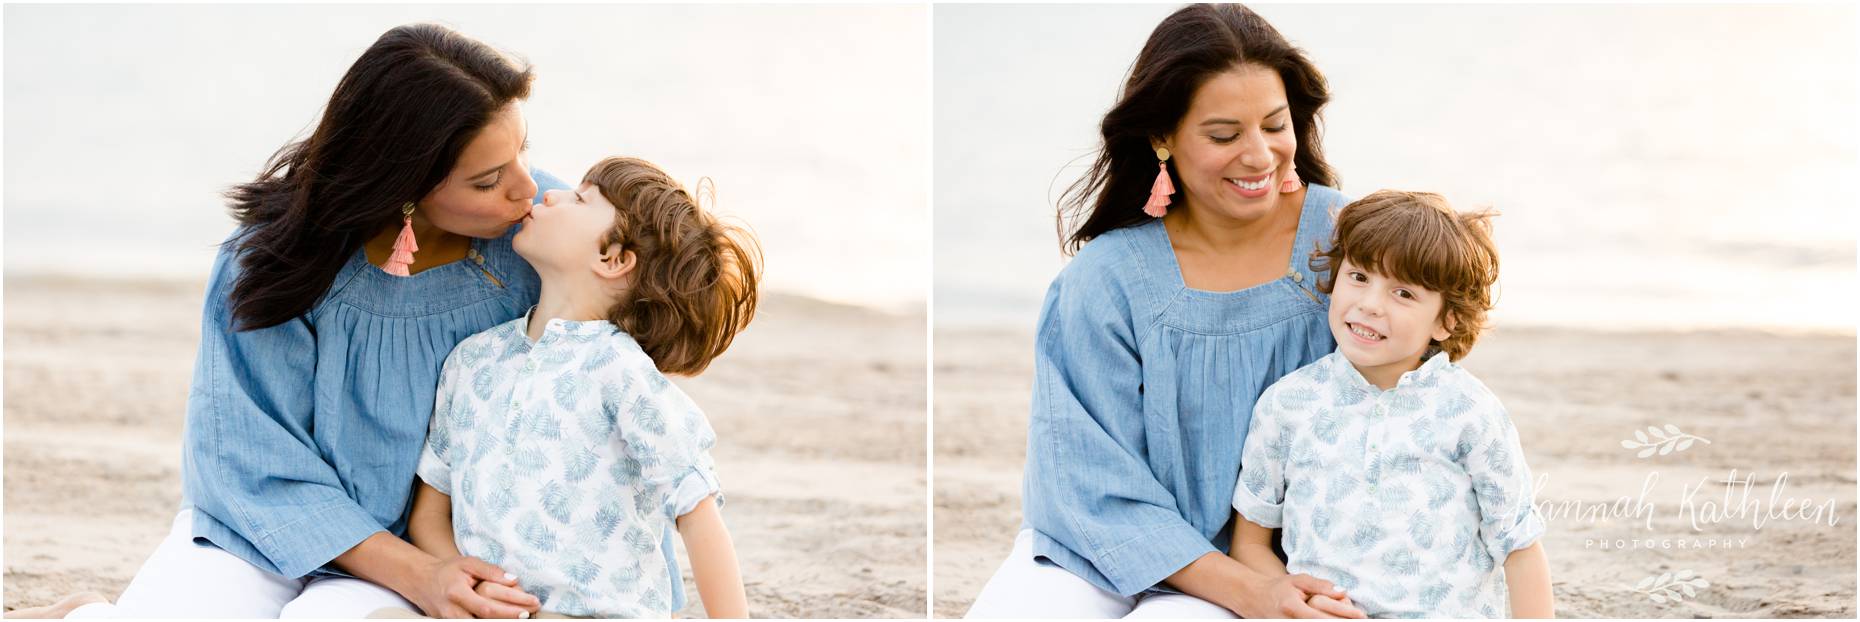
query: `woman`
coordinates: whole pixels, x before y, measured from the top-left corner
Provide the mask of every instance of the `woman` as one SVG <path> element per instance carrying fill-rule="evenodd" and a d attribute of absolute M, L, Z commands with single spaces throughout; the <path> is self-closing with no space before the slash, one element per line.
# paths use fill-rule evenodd
<path fill-rule="evenodd" d="M 1270 382 L 1334 349 L 1308 256 L 1331 232 L 1330 212 L 1346 203 L 1320 150 L 1318 120 L 1329 93 L 1320 72 L 1263 19 L 1239 5 L 1192 5 L 1158 24 L 1138 57 L 1119 102 L 1102 120 L 1102 150 L 1090 173 L 1067 193 L 1060 222 L 1083 220 L 1064 245 L 1078 253 L 1048 290 L 1036 339 L 1036 374 L 1023 493 L 1025 523 L 1013 551 L 977 597 L 969 617 L 1363 617 L 1327 582 L 1304 575 L 1269 578 L 1225 556 L 1233 512 L 1231 505 L 1253 402 Z"/>
<path fill-rule="evenodd" d="M 72 617 L 360 617 L 381 607 L 411 605 L 439 617 L 519 617 L 536 602 L 498 567 L 474 558 L 435 559 L 401 539 L 416 464 L 430 417 L 440 364 L 458 340 L 522 314 L 538 297 L 537 275 L 510 249 L 509 235 L 539 194 L 539 185 L 566 186 L 526 167 L 526 126 L 519 108 L 533 77 L 528 67 L 475 40 L 434 24 L 393 28 L 378 39 L 342 77 L 311 137 L 282 149 L 258 178 L 229 192 L 240 228 L 222 246 L 210 279 L 185 432 L 183 504 L 171 530 L 114 605 L 99 601 L 76 608 Z M 58 616 L 94 598 L 77 597 L 26 615 Z"/>

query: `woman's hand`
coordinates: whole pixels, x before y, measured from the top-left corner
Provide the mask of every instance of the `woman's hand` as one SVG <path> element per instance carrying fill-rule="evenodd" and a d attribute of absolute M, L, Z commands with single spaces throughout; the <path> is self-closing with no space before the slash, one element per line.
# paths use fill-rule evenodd
<path fill-rule="evenodd" d="M 1304 574 L 1270 576 L 1217 552 L 1208 552 L 1165 580 L 1169 585 L 1185 593 L 1222 606 L 1245 618 L 1365 618 L 1364 612 L 1346 604 L 1347 598 L 1343 591 L 1327 581 Z M 1329 597 L 1320 606 L 1308 602 L 1315 594 Z"/>
<path fill-rule="evenodd" d="M 1295 574 L 1273 578 L 1255 585 L 1258 589 L 1254 596 L 1264 597 L 1253 601 L 1251 606 L 1243 606 L 1238 613 L 1247 618 L 1348 618 L 1363 619 L 1367 616 L 1354 606 L 1343 592 L 1327 581 L 1303 574 Z"/>
<path fill-rule="evenodd" d="M 1333 597 L 1325 594 L 1312 594 L 1306 599 L 1306 604 L 1317 610 L 1344 617 L 1350 617 L 1344 613 L 1357 609 L 1354 604 L 1348 596 Z"/>
<path fill-rule="evenodd" d="M 540 599 L 523 591 L 519 588 L 489 581 L 480 581 L 474 590 L 478 595 L 520 608 L 528 612 L 532 618 L 540 611 Z"/>
<path fill-rule="evenodd" d="M 474 557 L 460 556 L 447 559 L 436 559 L 422 570 L 422 578 L 413 594 L 405 594 L 431 618 L 527 618 L 531 610 L 503 600 L 510 593 L 486 588 L 484 584 L 500 585 L 516 593 L 528 597 L 517 589 L 516 578 L 494 565 Z M 476 588 L 491 591 L 497 596 L 487 596 Z"/>

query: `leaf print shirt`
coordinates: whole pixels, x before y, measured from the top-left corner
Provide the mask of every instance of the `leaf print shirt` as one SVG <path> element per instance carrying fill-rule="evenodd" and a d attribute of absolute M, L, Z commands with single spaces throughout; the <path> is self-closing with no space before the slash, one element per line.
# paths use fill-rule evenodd
<path fill-rule="evenodd" d="M 569 615 L 625 618 L 668 617 L 678 605 L 677 569 L 660 548 L 680 516 L 720 489 L 709 452 L 716 437 L 698 407 L 663 375 L 633 339 L 609 322 L 550 320 L 541 338 L 532 344 L 526 335 L 527 315 L 468 338 L 449 355 L 442 370 L 433 418 L 417 472 L 422 480 L 450 497 L 455 541 L 462 554 L 481 558 L 520 577 L 523 590 L 539 598 L 545 611 Z"/>
<path fill-rule="evenodd" d="M 1328 580 L 1345 589 L 1352 600 L 1371 617 L 1506 617 L 1508 603 L 1502 565 L 1509 554 L 1537 542 L 1546 526 L 1534 504 L 1532 481 L 1514 426 L 1496 397 L 1467 371 L 1439 352 L 1386 392 L 1369 383 L 1340 352 L 1334 352 L 1274 382 L 1258 399 L 1244 446 L 1242 467 L 1232 506 L 1246 521 L 1281 530 L 1287 570 Z"/>

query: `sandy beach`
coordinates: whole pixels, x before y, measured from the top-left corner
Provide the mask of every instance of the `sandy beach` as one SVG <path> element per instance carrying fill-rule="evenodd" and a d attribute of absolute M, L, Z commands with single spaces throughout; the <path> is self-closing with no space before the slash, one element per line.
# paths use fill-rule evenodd
<path fill-rule="evenodd" d="M 725 511 L 742 565 L 752 614 L 758 617 L 922 617 L 925 597 L 924 316 L 892 314 L 768 293 L 753 326 L 701 378 L 674 380 L 704 408 L 721 440 L 714 452 L 729 501 Z M 181 432 L 200 319 L 203 283 L 81 280 L 8 275 L 5 284 L 5 608 L 45 604 L 70 591 L 93 590 L 114 597 L 166 533 L 180 498 Z M 682 616 L 703 615 L 686 563 L 690 605 Z"/>
<path fill-rule="evenodd" d="M 1855 337 L 1773 336 L 1746 332 L 1680 333 L 1602 333 L 1502 327 L 1478 343 L 1464 364 L 1502 399 L 1519 429 L 1530 467 L 1541 481 L 1537 502 L 1550 524 L 1544 543 L 1550 559 L 1558 617 L 1855 617 Z M 1010 549 L 1018 523 L 1033 358 L 1031 333 L 978 330 L 938 330 L 935 340 L 935 616 L 959 617 Z M 1639 430 L 1670 425 L 1709 441 L 1645 458 L 1623 445 Z M 1694 595 L 1661 604 L 1636 589 L 1646 579 L 1689 571 L 1709 584 Z"/>

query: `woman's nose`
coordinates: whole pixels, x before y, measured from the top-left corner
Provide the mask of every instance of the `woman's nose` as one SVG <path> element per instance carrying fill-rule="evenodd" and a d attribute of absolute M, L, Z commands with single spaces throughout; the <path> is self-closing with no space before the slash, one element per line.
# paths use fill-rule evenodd
<path fill-rule="evenodd" d="M 526 166 L 520 168 L 520 172 L 517 177 L 516 182 L 512 185 L 511 200 L 521 200 L 527 203 L 531 201 L 538 191 L 538 187 Z"/>
<path fill-rule="evenodd" d="M 1258 132 L 1245 132 L 1244 144 L 1240 159 L 1243 166 L 1252 170 L 1261 170 L 1273 168 L 1272 155 L 1262 134 Z"/>

